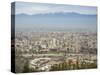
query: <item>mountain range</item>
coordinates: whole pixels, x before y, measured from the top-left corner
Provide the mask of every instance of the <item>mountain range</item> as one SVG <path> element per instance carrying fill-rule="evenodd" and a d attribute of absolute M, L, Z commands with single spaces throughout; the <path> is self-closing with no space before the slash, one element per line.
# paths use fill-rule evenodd
<path fill-rule="evenodd" d="M 35 30 L 40 31 L 38 30 L 42 31 L 46 31 L 51 30 L 49 31 L 55 30 L 59 30 L 57 31 L 61 30 L 65 30 L 63 31 L 70 29 L 72 30 L 77 29 L 83 29 L 92 30 L 96 30 L 97 28 L 97 15 L 81 14 L 72 12 L 70 13 L 56 13 L 40 14 L 35 14 L 31 15 L 25 14 L 20 14 L 12 15 L 12 17 L 13 19 L 15 15 L 15 27 L 18 29 L 24 29 Z"/>

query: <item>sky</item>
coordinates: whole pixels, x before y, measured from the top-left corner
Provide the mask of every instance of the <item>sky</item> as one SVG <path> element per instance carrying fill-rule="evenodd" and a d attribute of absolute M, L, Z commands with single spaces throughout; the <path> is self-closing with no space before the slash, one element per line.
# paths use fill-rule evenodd
<path fill-rule="evenodd" d="M 26 15 L 16 15 L 15 20 L 15 25 L 18 31 L 19 30 L 23 30 L 22 29 L 28 30 L 45 31 L 55 31 L 55 30 L 59 31 L 74 30 L 80 29 L 91 30 L 97 30 L 97 7 L 91 6 L 86 6 L 72 5 L 56 4 L 39 3 L 23 2 L 16 2 L 15 11 L 17 12 L 14 14 L 28 14 Z M 58 13 L 60 14 L 55 14 Z M 40 15 L 43 14 L 45 15 Z"/>
<path fill-rule="evenodd" d="M 69 12 L 73 13 L 72 12 L 81 14 L 85 14 L 96 15 L 97 13 L 97 7 L 91 6 L 86 6 L 72 5 L 57 4 L 52 4 L 42 3 L 38 3 L 24 2 L 16 2 L 16 10 L 15 8 L 16 12 L 15 14 L 26 14 L 30 15 L 41 14 L 48 14 L 53 13 L 51 14 L 56 13 L 71 13 Z"/>

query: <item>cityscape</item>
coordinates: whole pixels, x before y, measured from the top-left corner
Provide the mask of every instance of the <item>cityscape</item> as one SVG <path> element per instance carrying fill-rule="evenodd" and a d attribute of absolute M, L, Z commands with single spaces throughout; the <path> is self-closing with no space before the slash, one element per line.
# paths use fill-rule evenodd
<path fill-rule="evenodd" d="M 97 9 L 96 7 L 82 6 L 55 4 L 35 3 L 18 2 L 14 5 L 16 5 L 16 15 L 12 14 L 12 17 L 15 16 L 15 37 L 12 41 L 12 42 L 15 41 L 15 72 L 18 73 L 37 72 L 59 71 L 70 70 L 89 69 L 93 69 L 97 68 L 97 13 Z M 14 44 L 13 42 L 12 45 Z"/>
<path fill-rule="evenodd" d="M 81 69 L 96 68 L 97 66 L 97 46 L 96 33 L 88 32 L 17 32 L 16 34 L 15 45 L 16 61 L 16 65 L 19 65 L 20 68 L 20 66 L 19 62 L 24 61 L 25 63 L 28 62 L 29 64 L 29 69 L 34 72 L 34 71 L 38 72 L 39 71 L 51 71 L 60 70 Z M 17 66 L 16 69 L 19 69 Z M 21 64 L 23 64 L 22 62 Z M 23 66 L 24 68 L 24 65 Z"/>

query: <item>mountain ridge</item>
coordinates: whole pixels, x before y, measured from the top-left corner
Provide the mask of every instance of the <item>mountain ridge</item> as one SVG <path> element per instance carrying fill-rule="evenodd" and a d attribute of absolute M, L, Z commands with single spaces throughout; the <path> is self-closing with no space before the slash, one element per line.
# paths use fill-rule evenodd
<path fill-rule="evenodd" d="M 60 13 L 52 13 L 40 14 L 27 14 L 23 13 L 19 14 L 13 14 L 11 15 L 22 16 L 38 16 L 41 15 L 39 16 L 51 15 L 77 15 L 90 16 L 97 16 L 97 14 L 83 14 L 74 12 L 70 12 L 66 13 L 58 12 Z"/>

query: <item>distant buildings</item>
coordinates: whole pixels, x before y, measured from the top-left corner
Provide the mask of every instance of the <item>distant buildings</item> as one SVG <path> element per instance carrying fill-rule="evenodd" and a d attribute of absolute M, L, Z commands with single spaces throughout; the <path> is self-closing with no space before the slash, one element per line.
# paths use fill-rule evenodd
<path fill-rule="evenodd" d="M 88 32 L 87 33 L 83 32 L 39 32 L 41 33 L 33 32 L 16 32 L 15 39 L 15 49 L 16 53 L 15 51 L 16 58 L 19 57 L 28 58 L 28 60 L 30 60 L 29 66 L 30 68 L 34 68 L 38 70 L 38 71 L 40 70 L 45 71 L 49 71 L 51 66 L 58 63 L 59 64 L 63 62 L 65 62 L 69 63 L 70 60 L 72 65 L 73 63 L 73 65 L 77 63 L 77 59 L 79 62 L 78 61 L 79 65 L 81 63 L 84 61 L 85 62 L 94 63 L 92 62 L 97 61 L 97 38 L 96 33 Z"/>

